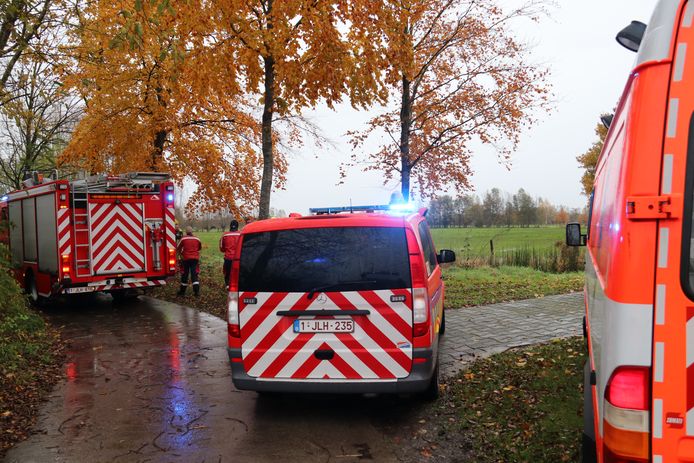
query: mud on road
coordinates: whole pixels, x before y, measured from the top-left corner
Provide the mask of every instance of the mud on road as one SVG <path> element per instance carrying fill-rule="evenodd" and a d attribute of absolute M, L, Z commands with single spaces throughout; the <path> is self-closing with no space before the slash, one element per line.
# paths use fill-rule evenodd
<path fill-rule="evenodd" d="M 200 462 L 346 462 L 419 460 L 407 443 L 416 430 L 418 416 L 426 406 L 414 398 L 345 396 L 261 395 L 236 390 L 232 384 L 226 351 L 226 323 L 219 318 L 171 303 L 148 299 L 115 306 L 107 296 L 74 305 L 53 307 L 46 312 L 52 322 L 63 327 L 64 336 L 69 345 L 64 369 L 65 379 L 53 392 L 41 412 L 35 434 L 8 452 L 5 462 L 167 462 L 171 461 Z"/>

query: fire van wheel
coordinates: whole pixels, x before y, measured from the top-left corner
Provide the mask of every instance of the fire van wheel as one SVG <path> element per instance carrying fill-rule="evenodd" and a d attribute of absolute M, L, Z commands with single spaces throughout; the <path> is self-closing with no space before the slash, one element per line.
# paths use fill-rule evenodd
<path fill-rule="evenodd" d="M 440 375 L 439 362 L 437 358 L 435 369 L 433 373 L 429 384 L 425 390 L 422 395 L 423 399 L 429 401 L 434 401 L 438 399 L 440 394 Z"/>

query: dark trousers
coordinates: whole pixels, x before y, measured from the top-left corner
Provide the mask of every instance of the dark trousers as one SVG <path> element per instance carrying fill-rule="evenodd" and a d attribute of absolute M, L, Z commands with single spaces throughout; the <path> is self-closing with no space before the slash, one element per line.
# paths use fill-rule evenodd
<path fill-rule="evenodd" d="M 228 289 L 230 281 L 232 266 L 233 261 L 231 259 L 227 259 L 225 258 L 224 260 L 223 269 L 225 285 L 225 288 Z"/>
<path fill-rule="evenodd" d="M 187 259 L 182 261 L 183 272 L 182 272 L 180 293 L 184 294 L 188 284 L 189 274 L 192 282 L 194 293 L 197 294 L 199 293 L 199 282 L 198 275 L 199 277 L 198 269 L 199 261 L 196 259 Z"/>

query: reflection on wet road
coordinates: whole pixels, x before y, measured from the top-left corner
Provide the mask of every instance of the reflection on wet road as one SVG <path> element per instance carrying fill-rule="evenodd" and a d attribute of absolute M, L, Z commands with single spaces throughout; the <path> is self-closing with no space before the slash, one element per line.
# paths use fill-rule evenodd
<path fill-rule="evenodd" d="M 55 307 L 48 312 L 53 322 L 64 327 L 64 334 L 70 345 L 65 367 L 65 381 L 59 385 L 41 411 L 37 433 L 7 454 L 6 462 L 108 462 L 112 461 L 259 462 L 298 461 L 305 462 L 398 461 L 399 445 L 413 431 L 407 426 L 419 405 L 416 401 L 388 397 L 310 396 L 291 395 L 265 396 L 237 391 L 232 385 L 226 352 L 226 324 L 218 318 L 177 305 L 149 299 L 122 306 L 112 305 L 109 298 L 101 298 L 73 307 Z"/>

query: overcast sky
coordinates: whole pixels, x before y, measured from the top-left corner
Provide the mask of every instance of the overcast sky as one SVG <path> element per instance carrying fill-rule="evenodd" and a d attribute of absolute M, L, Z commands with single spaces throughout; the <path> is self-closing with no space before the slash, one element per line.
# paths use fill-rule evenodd
<path fill-rule="evenodd" d="M 636 55 L 617 44 L 614 38 L 617 32 L 634 19 L 648 23 L 656 0 L 558 0 L 559 5 L 554 9 L 551 19 L 544 20 L 540 25 L 517 25 L 517 35 L 535 45 L 534 60 L 549 65 L 556 101 L 555 109 L 551 115 L 542 115 L 538 124 L 523 135 L 519 149 L 513 155 L 510 171 L 500 165 L 493 149 L 483 146 L 477 148 L 473 159 L 474 175 L 472 181 L 478 195 L 495 186 L 512 193 L 523 187 L 532 195 L 548 198 L 556 204 L 582 208 L 586 199 L 581 195 L 579 180 L 582 173 L 574 157 L 589 148 L 595 139 L 594 129 L 600 113 L 612 110 L 617 103 Z M 354 205 L 387 203 L 391 192 L 399 189 L 399 184 L 394 182 L 385 186 L 380 175 L 373 173 L 366 174 L 357 169 L 351 170 L 344 184 L 338 186 L 340 163 L 348 160 L 351 148 L 347 143 L 346 130 L 361 129 L 372 114 L 355 111 L 343 104 L 335 113 L 321 108 L 308 115 L 336 145 L 317 149 L 308 144 L 301 152 L 290 154 L 287 189 L 273 192 L 272 208 L 305 213 L 309 207 L 348 205 L 350 200 Z"/>

